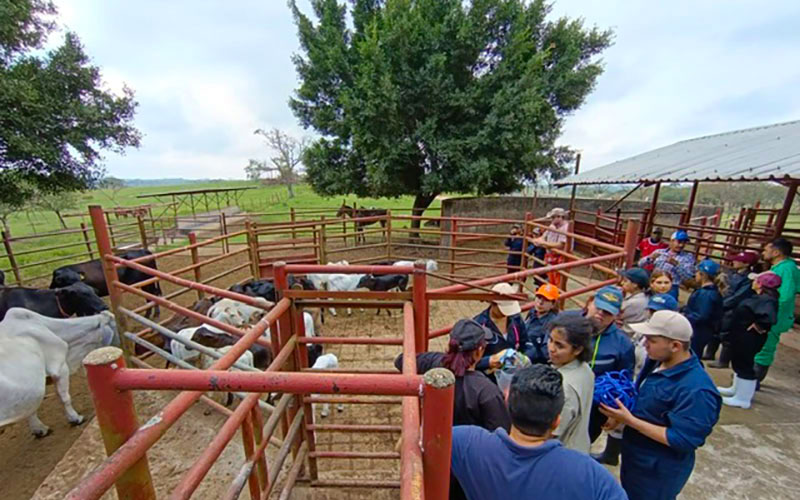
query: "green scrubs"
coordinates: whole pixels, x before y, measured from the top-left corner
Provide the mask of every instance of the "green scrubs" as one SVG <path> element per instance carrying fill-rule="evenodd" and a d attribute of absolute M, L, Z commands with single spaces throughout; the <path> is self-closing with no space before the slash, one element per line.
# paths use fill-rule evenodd
<path fill-rule="evenodd" d="M 755 358 L 755 363 L 764 366 L 770 366 L 773 362 L 781 334 L 791 329 L 794 323 L 795 295 L 800 292 L 800 271 L 793 259 L 785 259 L 773 266 L 770 270 L 780 276 L 782 280 L 779 290 L 778 317 L 776 324 L 770 330 L 765 345 Z"/>

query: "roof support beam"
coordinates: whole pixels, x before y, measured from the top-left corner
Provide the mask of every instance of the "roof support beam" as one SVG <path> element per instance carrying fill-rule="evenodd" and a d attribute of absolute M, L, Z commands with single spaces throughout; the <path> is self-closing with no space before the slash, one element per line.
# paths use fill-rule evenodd
<path fill-rule="evenodd" d="M 638 184 L 621 198 L 616 201 L 610 206 L 603 211 L 607 213 L 609 212 L 615 208 L 636 191 L 641 187 L 643 186 L 643 183 L 639 183 L 641 184 Z"/>
<path fill-rule="evenodd" d="M 692 216 L 699 184 L 699 181 L 694 181 L 691 189 L 687 208 L 686 217 L 686 223 L 690 223 Z"/>
<path fill-rule="evenodd" d="M 788 189 L 783 206 L 778 216 L 774 230 L 776 236 L 779 236 L 783 231 L 794 201 L 798 187 L 798 181 L 792 181 L 788 188 Z"/>
<path fill-rule="evenodd" d="M 646 230 L 644 234 L 649 234 L 653 231 L 653 226 L 657 211 L 657 207 L 658 199 L 660 192 L 661 182 L 656 182 L 651 203 L 650 211 L 648 217 L 647 226 Z"/>

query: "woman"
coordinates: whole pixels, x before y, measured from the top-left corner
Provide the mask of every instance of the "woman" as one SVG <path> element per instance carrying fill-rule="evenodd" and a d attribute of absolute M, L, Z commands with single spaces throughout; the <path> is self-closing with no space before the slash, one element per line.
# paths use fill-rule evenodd
<path fill-rule="evenodd" d="M 757 379 L 754 369 L 754 358 L 766 342 L 768 330 L 777 322 L 778 290 L 782 282 L 781 277 L 771 271 L 757 275 L 751 284 L 755 295 L 743 300 L 735 310 L 731 321 L 729 338 L 731 353 L 731 361 L 734 372 L 733 386 L 718 389 L 723 398 L 723 404 L 745 409 L 749 408 L 756 389 Z"/>
<path fill-rule="evenodd" d="M 432 368 L 443 367 L 453 372 L 456 378 L 454 394 L 453 425 L 476 425 L 491 431 L 501 427 L 508 432 L 511 427 L 511 421 L 504 397 L 498 386 L 476 368 L 486 349 L 487 341 L 493 334 L 485 327 L 470 319 L 460 319 L 451 330 L 447 353 L 429 352 L 417 354 L 417 374 L 423 374 Z M 450 500 L 460 500 L 466 498 L 456 478 L 451 474 Z M 402 372 L 403 358 L 402 353 L 395 361 L 395 367 Z"/>
<path fill-rule="evenodd" d="M 477 365 L 477 369 L 489 373 L 501 368 L 500 356 L 507 349 L 524 350 L 528 340 L 524 324 L 520 315 L 521 309 L 517 300 L 498 300 L 492 302 L 489 307 L 474 318 L 479 324 L 489 329 L 492 335 L 487 341 L 487 346 L 483 357 Z M 516 288 L 507 283 L 498 283 L 491 288 L 493 292 L 510 295 L 517 293 Z M 495 382 L 495 377 L 491 373 L 490 378 Z"/>
<path fill-rule="evenodd" d="M 759 254 L 751 251 L 744 251 L 732 257 L 731 270 L 725 274 L 729 284 L 727 293 L 723 295 L 723 315 L 719 334 L 712 338 L 704 354 L 703 359 L 713 361 L 707 365 L 714 368 L 727 368 L 730 360 L 730 348 L 726 338 L 728 334 L 734 311 L 742 301 L 753 295 L 752 281 L 748 276 L 755 272 L 759 259 Z M 719 344 L 723 345 L 718 361 L 714 361 Z"/>
<path fill-rule="evenodd" d="M 563 376 L 564 402 L 560 422 L 554 433 L 565 447 L 580 451 L 588 454 L 590 449 L 589 430 L 589 421 L 592 405 L 594 385 L 594 374 L 588 363 L 592 356 L 590 341 L 592 330 L 592 324 L 586 317 L 560 314 L 552 321 L 548 344 L 549 357 L 553 365 Z"/>
<path fill-rule="evenodd" d="M 721 272 L 719 264 L 709 259 L 705 259 L 696 266 L 695 279 L 699 286 L 691 295 L 682 312 L 692 325 L 693 331 L 691 346 L 693 352 L 700 358 L 714 334 L 719 328 L 722 317 L 722 296 L 727 290 L 727 281 Z"/>
<path fill-rule="evenodd" d="M 662 270 L 656 270 L 651 273 L 650 278 L 650 290 L 652 295 L 659 294 L 667 294 L 671 291 L 673 283 L 671 275 Z"/>
<path fill-rule="evenodd" d="M 560 295 L 560 289 L 550 284 L 544 284 L 537 289 L 534 300 L 534 307 L 530 310 L 525 322 L 525 327 L 528 340 L 525 349 L 525 353 L 533 364 L 545 364 L 549 362 L 548 349 L 548 340 L 552 321 L 557 317 L 558 302 Z"/>

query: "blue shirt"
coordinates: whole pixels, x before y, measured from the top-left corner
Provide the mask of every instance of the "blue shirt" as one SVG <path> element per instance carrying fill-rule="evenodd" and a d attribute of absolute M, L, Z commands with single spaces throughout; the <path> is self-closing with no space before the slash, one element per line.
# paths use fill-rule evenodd
<path fill-rule="evenodd" d="M 522 238 L 507 238 L 503 244 L 508 248 L 510 252 L 521 252 L 523 248 L 524 243 Z M 507 265 L 512 266 L 520 266 L 522 257 L 521 254 L 511 253 L 507 257 Z M 526 253 L 531 255 L 534 251 L 534 245 L 529 243 Z"/>
<path fill-rule="evenodd" d="M 658 364 L 648 358 L 636 382 L 638 395 L 631 412 L 636 417 L 657 425 L 667 427 L 666 433 L 669 446 L 656 442 L 628 426 L 624 431 L 623 462 L 626 452 L 653 460 L 666 471 L 690 470 L 694 467 L 695 450 L 703 444 L 717 422 L 721 411 L 721 397 L 714 384 L 696 356 L 692 354 L 690 359 L 663 371 L 655 371 Z"/>
<path fill-rule="evenodd" d="M 531 363 L 537 364 L 544 364 L 548 363 L 549 359 L 548 345 L 550 329 L 550 325 L 557 315 L 552 311 L 542 316 L 538 316 L 535 309 L 531 309 L 525 321 L 525 327 L 528 340 L 525 350 L 525 354 L 529 357 Z"/>
<path fill-rule="evenodd" d="M 475 367 L 479 370 L 484 371 L 489 368 L 489 360 L 491 356 L 506 349 L 524 350 L 524 346 L 528 343 L 528 339 L 523 321 L 519 314 L 508 317 L 507 328 L 507 332 L 500 332 L 497 326 L 490 318 L 490 307 L 485 310 L 473 319 L 493 332 L 492 338 L 488 340 L 484 356 Z"/>
<path fill-rule="evenodd" d="M 683 251 L 676 253 L 668 248 L 656 250 L 648 256 L 643 258 L 639 262 L 639 266 L 644 267 L 649 265 L 653 266 L 654 270 L 661 270 L 669 274 L 672 278 L 674 285 L 678 285 L 683 282 L 692 279 L 695 273 L 695 255 L 687 251 Z M 668 261 L 673 258 L 678 264 L 674 265 Z"/>
<path fill-rule="evenodd" d="M 452 454 L 452 471 L 470 500 L 520 499 L 531 498 L 567 500 L 627 500 L 626 494 L 608 471 L 588 455 L 565 448 L 555 439 L 549 440 L 537 447 L 522 446 L 514 442 L 502 428 L 492 432 L 476 426 L 458 426 L 453 429 Z"/>
<path fill-rule="evenodd" d="M 715 285 L 708 285 L 694 291 L 691 295 L 682 313 L 691 323 L 693 330 L 693 335 L 692 340 L 693 346 L 698 343 L 707 342 L 720 327 L 723 313 L 723 299 Z M 695 353 L 701 356 L 702 353 Z"/>

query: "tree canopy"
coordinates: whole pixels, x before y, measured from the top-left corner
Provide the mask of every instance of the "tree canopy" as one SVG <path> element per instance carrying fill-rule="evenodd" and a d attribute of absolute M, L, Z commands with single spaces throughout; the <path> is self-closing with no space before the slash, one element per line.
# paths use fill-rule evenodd
<path fill-rule="evenodd" d="M 422 209 L 443 192 L 506 193 L 545 172 L 557 178 L 565 173 L 564 165 L 573 159 L 571 149 L 557 144 L 566 117 L 583 103 L 603 69 L 597 56 L 611 44 L 612 32 L 585 28 L 582 20 L 548 19 L 550 8 L 543 0 L 352 0 L 346 5 L 334 0 L 312 0 L 314 21 L 290 1 L 298 31 L 301 50 L 293 59 L 301 82 L 289 104 L 303 126 L 313 128 L 322 136 L 307 149 L 304 159 L 308 180 L 316 192 L 328 196 L 352 193 L 365 196 L 416 195 L 414 206 Z"/>
<path fill-rule="evenodd" d="M 56 27 L 51 17 L 57 13 L 54 4 L 46 0 L 0 0 L 0 126 L 0 199 L 20 206 L 33 198 L 35 193 L 53 194 L 90 188 L 103 175 L 101 149 L 122 153 L 126 147 L 139 146 L 140 134 L 132 125 L 136 103 L 131 90 L 126 87 L 120 96 L 104 88 L 99 68 L 92 65 L 75 33 L 66 32 L 62 45 L 46 52 L 42 50 L 48 36 Z"/>
<path fill-rule="evenodd" d="M 250 159 L 244 170 L 250 180 L 260 180 L 263 174 L 267 176 L 266 181 L 274 179 L 287 187 L 289 198 L 294 198 L 293 185 L 299 180 L 300 176 L 298 169 L 301 163 L 303 154 L 307 146 L 307 138 L 297 139 L 277 128 L 269 130 L 257 129 L 254 133 L 263 137 L 272 154 L 269 161 Z"/>

